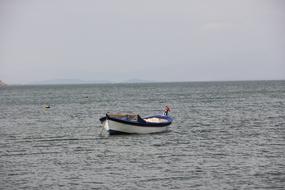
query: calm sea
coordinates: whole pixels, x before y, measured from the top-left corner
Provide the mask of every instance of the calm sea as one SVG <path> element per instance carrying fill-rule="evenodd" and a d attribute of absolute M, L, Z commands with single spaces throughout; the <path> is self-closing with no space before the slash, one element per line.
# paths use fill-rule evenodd
<path fill-rule="evenodd" d="M 0 189 L 126 189 L 284 189 L 285 185 L 285 81 L 253 81 L 251 82 L 204 82 L 182 83 L 126 84 L 116 84 L 37 86 L 11 86 L 0 89 Z M 160 134 L 146 135 L 112 136 L 100 135 L 101 130 L 99 118 L 109 111 L 138 112 L 143 116 L 161 113 L 165 105 L 170 105 L 173 110 L 169 113 L 175 120 L 169 132 Z M 45 109 L 45 104 L 50 104 L 50 109 Z"/>

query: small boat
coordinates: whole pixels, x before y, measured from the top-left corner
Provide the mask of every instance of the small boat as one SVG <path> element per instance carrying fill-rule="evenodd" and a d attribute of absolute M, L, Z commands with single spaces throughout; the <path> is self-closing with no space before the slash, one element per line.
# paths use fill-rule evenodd
<path fill-rule="evenodd" d="M 172 118 L 168 116 L 168 114 L 150 116 L 142 118 L 141 118 L 139 114 L 117 113 L 107 113 L 105 117 L 100 118 L 101 124 L 102 122 L 103 127 L 110 135 L 121 134 L 141 134 L 158 133 L 167 131 L 173 120 Z"/>

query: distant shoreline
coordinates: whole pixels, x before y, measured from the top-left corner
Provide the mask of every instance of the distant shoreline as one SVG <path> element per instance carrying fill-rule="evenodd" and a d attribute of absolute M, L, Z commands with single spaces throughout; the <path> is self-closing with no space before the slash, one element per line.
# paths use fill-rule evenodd
<path fill-rule="evenodd" d="M 8 85 L 11 86 L 49 86 L 75 85 L 106 85 L 111 84 L 109 85 L 124 84 L 154 84 L 173 83 L 215 83 L 220 82 L 218 83 L 229 82 L 261 82 L 280 81 L 285 81 L 285 79 L 276 80 L 274 79 L 272 80 L 229 80 L 225 81 L 221 80 L 211 81 L 160 81 L 142 82 L 89 82 L 83 83 L 85 82 L 79 83 L 32 83 L 20 84 L 12 83 Z M 4 86 L 8 86 L 6 83 Z"/>

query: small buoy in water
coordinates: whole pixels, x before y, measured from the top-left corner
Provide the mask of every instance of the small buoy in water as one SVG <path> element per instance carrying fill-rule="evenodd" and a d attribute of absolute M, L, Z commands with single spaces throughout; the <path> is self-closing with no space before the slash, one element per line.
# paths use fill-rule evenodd
<path fill-rule="evenodd" d="M 45 108 L 50 108 L 50 105 L 45 105 Z"/>

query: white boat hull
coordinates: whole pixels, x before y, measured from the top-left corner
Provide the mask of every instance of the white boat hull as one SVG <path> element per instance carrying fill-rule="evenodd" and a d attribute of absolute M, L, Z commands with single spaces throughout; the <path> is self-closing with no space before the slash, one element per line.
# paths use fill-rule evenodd
<path fill-rule="evenodd" d="M 106 119 L 103 123 L 102 123 L 105 130 L 107 130 L 110 134 L 114 133 L 118 133 L 137 134 L 143 134 L 158 133 L 165 132 L 169 129 L 169 125 L 161 127 L 145 126 L 139 126 L 127 124 L 122 123 Z"/>

